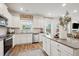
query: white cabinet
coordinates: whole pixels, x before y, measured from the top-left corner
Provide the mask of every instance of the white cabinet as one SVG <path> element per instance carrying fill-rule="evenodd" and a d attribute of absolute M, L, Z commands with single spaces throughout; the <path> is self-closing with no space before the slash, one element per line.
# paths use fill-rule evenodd
<path fill-rule="evenodd" d="M 13 19 L 12 20 L 12 16 L 9 12 L 8 17 L 8 27 L 12 27 Z"/>
<path fill-rule="evenodd" d="M 11 27 L 12 27 L 12 21 L 13 23 L 12 16 L 9 12 L 7 8 L 8 8 L 4 3 L 0 3 L 0 15 L 8 19 L 8 25 L 6 26 Z"/>
<path fill-rule="evenodd" d="M 19 28 L 20 26 L 20 16 L 18 15 L 12 15 L 12 27 L 16 27 Z"/>
<path fill-rule="evenodd" d="M 69 47 L 69 46 L 63 44 L 53 40 L 52 38 L 52 40 L 44 36 L 43 37 L 43 49 L 48 55 L 55 56 L 79 56 L 79 49 Z"/>
<path fill-rule="evenodd" d="M 14 27 L 19 28 L 20 26 L 20 17 L 18 16 L 14 16 L 9 13 L 8 16 L 9 17 L 8 20 L 8 27 Z"/>
<path fill-rule="evenodd" d="M 47 50 L 47 54 L 50 55 L 50 39 L 47 39 L 47 47 L 46 45 Z"/>
<path fill-rule="evenodd" d="M 5 4 L 1 3 L 0 4 L 0 15 L 7 17 L 7 6 Z"/>
<path fill-rule="evenodd" d="M 44 27 L 44 23 L 45 19 L 42 18 L 44 17 L 38 16 L 33 16 L 33 28 L 43 28 Z"/>
<path fill-rule="evenodd" d="M 4 3 L 0 3 L 0 15 L 1 15 L 7 18 L 8 20 L 9 16 L 9 12 L 7 8 L 8 8 Z"/>
<path fill-rule="evenodd" d="M 26 39 L 27 39 L 26 43 L 32 43 L 32 34 L 26 34 Z"/>
<path fill-rule="evenodd" d="M 43 50 L 46 51 L 46 47 L 47 43 L 46 39 L 43 35 Z"/>
<path fill-rule="evenodd" d="M 47 37 L 43 37 L 43 48 L 45 52 L 49 55 L 50 55 L 50 39 L 46 38 Z"/>
<path fill-rule="evenodd" d="M 73 56 L 73 49 L 69 47 L 59 43 L 52 40 L 51 41 L 51 56 Z"/>
<path fill-rule="evenodd" d="M 57 43 L 51 40 L 51 56 L 58 56 L 59 55 L 58 50 Z"/>
<path fill-rule="evenodd" d="M 12 37 L 14 37 L 13 42 L 13 46 L 17 44 L 25 44 L 32 43 L 32 34 L 16 34 Z"/>
<path fill-rule="evenodd" d="M 59 54 L 59 53 L 57 49 L 58 48 L 56 48 L 52 46 L 51 47 L 51 56 L 58 56 Z"/>
<path fill-rule="evenodd" d="M 3 49 L 4 51 L 3 44 L 3 40 L 1 40 L 0 43 L 0 56 L 3 56 L 3 52 L 4 54 Z"/>

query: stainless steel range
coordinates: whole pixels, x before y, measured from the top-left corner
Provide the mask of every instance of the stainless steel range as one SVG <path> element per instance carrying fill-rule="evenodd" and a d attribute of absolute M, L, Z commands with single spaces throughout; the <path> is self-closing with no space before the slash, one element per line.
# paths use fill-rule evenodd
<path fill-rule="evenodd" d="M 7 52 L 12 48 L 13 42 L 13 36 L 12 38 L 13 34 L 11 33 L 10 33 L 9 29 L 11 28 L 7 28 L 7 32 L 6 36 L 4 40 L 4 54 L 5 56 Z"/>
<path fill-rule="evenodd" d="M 4 44 L 4 55 L 9 51 L 12 46 L 13 42 L 12 44 L 12 35 L 10 35 L 6 32 L 8 32 L 8 29 L 7 24 L 8 26 L 7 21 L 8 21 L 7 18 L 4 17 L 0 15 L 0 38 L 4 38 L 3 42 L 4 42 L 3 46 Z"/>
<path fill-rule="evenodd" d="M 12 36 L 7 36 L 4 40 L 4 55 L 6 55 L 6 54 L 12 47 L 13 41 Z"/>

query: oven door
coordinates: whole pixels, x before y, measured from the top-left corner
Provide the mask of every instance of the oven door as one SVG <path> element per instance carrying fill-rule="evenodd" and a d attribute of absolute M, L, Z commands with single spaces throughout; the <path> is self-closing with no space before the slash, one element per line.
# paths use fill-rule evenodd
<path fill-rule="evenodd" d="M 4 40 L 4 56 L 10 49 L 11 47 L 12 49 L 12 42 L 13 44 L 12 39 L 13 38 L 8 38 Z"/>

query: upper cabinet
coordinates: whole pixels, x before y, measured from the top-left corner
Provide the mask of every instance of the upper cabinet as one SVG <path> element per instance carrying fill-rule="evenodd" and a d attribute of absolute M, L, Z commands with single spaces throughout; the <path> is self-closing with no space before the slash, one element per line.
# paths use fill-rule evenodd
<path fill-rule="evenodd" d="M 43 28 L 44 26 L 44 21 L 45 21 L 43 17 L 39 16 L 33 16 L 33 28 Z"/>
<path fill-rule="evenodd" d="M 8 8 L 5 4 L 1 3 L 0 4 L 0 15 L 5 16 L 3 17 L 9 18 L 8 15 L 9 13 L 7 8 Z"/>
<path fill-rule="evenodd" d="M 19 28 L 20 26 L 20 16 L 18 15 L 12 15 L 12 27 L 14 27 Z"/>
<path fill-rule="evenodd" d="M 20 26 L 19 22 L 20 24 L 20 16 L 14 15 L 11 14 L 8 10 L 8 8 L 5 4 L 1 3 L 0 4 L 0 15 L 1 15 L 7 18 L 8 20 L 8 26 L 6 27 L 19 27 Z"/>
<path fill-rule="evenodd" d="M 8 15 L 8 27 L 12 27 L 13 23 L 12 25 L 13 20 L 12 22 L 12 16 L 9 12 Z"/>
<path fill-rule="evenodd" d="M 1 3 L 0 4 L 0 15 L 3 16 L 8 19 L 8 27 L 11 27 L 12 25 L 12 21 L 11 23 L 12 19 L 12 16 L 9 12 L 7 8 L 8 8 L 5 4 Z"/>

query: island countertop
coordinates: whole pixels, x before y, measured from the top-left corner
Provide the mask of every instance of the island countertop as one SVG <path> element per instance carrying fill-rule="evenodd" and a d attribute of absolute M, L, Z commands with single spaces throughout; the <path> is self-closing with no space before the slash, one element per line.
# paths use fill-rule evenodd
<path fill-rule="evenodd" d="M 78 39 L 74 39 L 72 38 L 66 39 L 54 38 L 50 38 L 45 35 L 44 34 L 45 37 L 54 41 L 67 46 L 74 49 L 79 49 L 79 40 Z"/>

